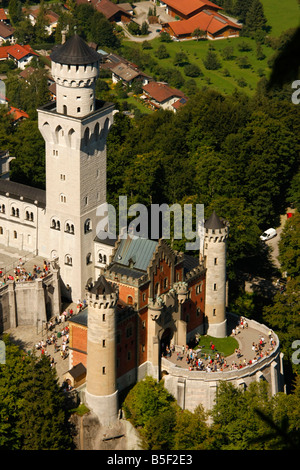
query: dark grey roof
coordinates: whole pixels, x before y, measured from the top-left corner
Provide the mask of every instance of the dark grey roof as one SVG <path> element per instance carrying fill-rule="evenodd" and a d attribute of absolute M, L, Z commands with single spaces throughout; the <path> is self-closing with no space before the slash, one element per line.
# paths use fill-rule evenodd
<path fill-rule="evenodd" d="M 151 259 L 157 246 L 158 242 L 156 241 L 139 237 L 135 237 L 131 238 L 129 234 L 126 239 L 122 239 L 115 254 L 114 259 L 115 262 L 124 266 L 129 267 L 131 266 L 137 270 L 146 271 L 149 265 Z"/>
<path fill-rule="evenodd" d="M 224 224 L 223 223 L 217 215 L 215 211 L 214 210 L 210 217 L 206 220 L 204 225 L 206 229 L 220 229 L 224 228 Z"/>
<path fill-rule="evenodd" d="M 87 326 L 88 313 L 88 309 L 86 308 L 79 312 L 79 313 L 74 315 L 69 319 L 69 323 L 74 323 L 79 324 L 83 326 Z"/>
<path fill-rule="evenodd" d="M 185 272 L 189 272 L 190 271 L 194 268 L 198 266 L 199 266 L 199 259 L 190 255 L 186 255 L 185 253 L 184 257 L 183 266 Z"/>
<path fill-rule="evenodd" d="M 110 294 L 114 292 L 114 288 L 111 283 L 108 282 L 103 275 L 101 275 L 92 287 L 89 288 L 89 292 L 90 292 L 97 295 L 103 295 Z"/>
<path fill-rule="evenodd" d="M 86 370 L 85 366 L 81 363 L 78 364 L 72 367 L 73 368 L 69 370 L 68 373 L 74 378 L 80 377 L 81 375 L 86 374 Z"/>
<path fill-rule="evenodd" d="M 85 41 L 79 36 L 75 34 L 62 45 L 55 47 L 50 55 L 51 60 L 58 63 L 69 65 L 84 65 L 93 63 L 101 60 L 101 56 L 96 51 L 89 47 Z"/>
<path fill-rule="evenodd" d="M 36 188 L 19 183 L 8 180 L 0 179 L 0 194 L 5 195 L 9 192 L 9 197 L 20 200 L 20 197 L 23 197 L 24 200 L 28 202 L 35 203 L 37 200 L 37 205 L 44 207 L 46 206 L 46 191 L 38 188 Z"/>
<path fill-rule="evenodd" d="M 141 271 L 121 265 L 117 263 L 113 263 L 108 269 L 109 272 L 113 272 L 115 274 L 120 274 L 121 276 L 125 275 L 126 276 L 134 278 L 132 279 L 137 279 L 145 275 L 145 271 Z"/>

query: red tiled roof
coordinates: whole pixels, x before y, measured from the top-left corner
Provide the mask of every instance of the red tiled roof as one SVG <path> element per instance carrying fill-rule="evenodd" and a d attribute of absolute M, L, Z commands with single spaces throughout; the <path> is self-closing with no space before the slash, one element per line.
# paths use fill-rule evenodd
<path fill-rule="evenodd" d="M 1 37 L 5 39 L 13 35 L 14 31 L 15 31 L 14 28 L 11 27 L 7 25 L 2 22 L 0 22 L 0 37 Z"/>
<path fill-rule="evenodd" d="M 3 59 L 7 59 L 8 57 L 8 49 L 11 47 L 9 46 L 1 46 L 0 49 L 0 60 Z"/>
<path fill-rule="evenodd" d="M 199 8 L 206 7 L 210 7 L 216 9 L 221 9 L 223 8 L 219 6 L 210 1 L 194 0 L 164 0 L 165 5 L 166 4 L 173 9 L 176 10 L 186 16 L 187 16 L 198 10 Z"/>
<path fill-rule="evenodd" d="M 170 22 L 168 24 L 173 31 L 176 36 L 185 35 L 191 35 L 196 28 L 212 34 L 214 34 L 219 31 L 225 27 L 232 27 L 237 29 L 241 29 L 241 26 L 231 21 L 225 17 L 218 13 L 205 10 L 190 18 L 185 20 Z"/>
<path fill-rule="evenodd" d="M 0 21 L 3 20 L 7 20 L 7 16 L 4 9 L 2 8 L 0 8 Z"/>
<path fill-rule="evenodd" d="M 9 116 L 11 114 L 14 121 L 16 121 L 20 119 L 21 118 L 29 118 L 29 115 L 24 111 L 14 107 L 10 107 L 9 111 L 8 112 Z"/>
<path fill-rule="evenodd" d="M 158 102 L 160 103 L 175 96 L 181 98 L 185 97 L 184 93 L 177 89 L 171 88 L 168 85 L 164 84 L 153 81 L 143 86 L 143 90 L 147 93 L 154 99 Z"/>
<path fill-rule="evenodd" d="M 124 10 L 121 6 L 113 3 L 108 0 L 103 0 L 96 2 L 92 2 L 97 10 L 98 11 L 102 13 L 108 19 L 112 18 L 115 15 L 120 12 L 125 15 L 128 16 L 132 16 L 128 12 Z"/>
<path fill-rule="evenodd" d="M 29 54 L 35 55 L 38 56 L 38 54 L 34 52 L 30 45 L 24 45 L 22 46 L 18 44 L 13 45 L 9 46 L 8 53 L 10 55 L 17 60 L 19 60 L 25 57 Z"/>

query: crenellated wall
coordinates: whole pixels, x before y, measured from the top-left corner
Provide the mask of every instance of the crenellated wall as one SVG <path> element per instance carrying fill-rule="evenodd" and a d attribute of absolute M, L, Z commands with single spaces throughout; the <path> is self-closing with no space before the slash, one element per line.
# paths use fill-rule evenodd
<path fill-rule="evenodd" d="M 272 352 L 266 357 L 259 360 L 254 364 L 243 367 L 240 369 L 216 372 L 196 371 L 192 371 L 176 366 L 166 359 L 162 357 L 162 370 L 166 372 L 164 379 L 165 387 L 176 399 L 181 408 L 193 411 L 201 403 L 206 411 L 210 410 L 214 405 L 218 385 L 220 381 L 227 381 L 238 387 L 247 388 L 251 382 L 265 380 L 269 383 L 272 395 L 284 390 L 283 354 L 280 351 L 278 336 L 274 335 L 276 346 Z M 247 320 L 249 327 L 254 327 L 257 331 L 265 336 L 268 336 L 268 328 L 264 325 L 258 323 L 252 320 Z"/>

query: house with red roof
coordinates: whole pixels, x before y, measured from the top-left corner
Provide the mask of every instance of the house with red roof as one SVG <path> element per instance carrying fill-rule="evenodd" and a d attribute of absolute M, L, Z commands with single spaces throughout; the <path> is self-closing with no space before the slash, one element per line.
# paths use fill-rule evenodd
<path fill-rule="evenodd" d="M 38 54 L 32 49 L 30 45 L 26 45 L 12 44 L 14 45 L 0 47 L 0 60 L 4 60 L 11 59 L 17 64 L 17 67 L 23 70 L 27 64 L 31 61 L 34 56 L 38 56 Z"/>
<path fill-rule="evenodd" d="M 159 109 L 170 110 L 175 112 L 186 103 L 188 99 L 183 92 L 177 89 L 169 87 L 166 83 L 152 81 L 147 84 L 143 86 L 143 91 L 145 95 L 147 101 L 150 106 L 154 109 Z"/>
<path fill-rule="evenodd" d="M 4 9 L 5 8 L 0 8 L 0 22 L 4 22 L 4 23 L 8 22 L 8 18 Z"/>
<path fill-rule="evenodd" d="M 11 116 L 13 120 L 13 124 L 15 125 L 21 121 L 29 118 L 29 115 L 24 111 L 18 108 L 10 106 L 9 108 L 8 115 L 10 115 Z"/>
<path fill-rule="evenodd" d="M 14 35 L 15 29 L 10 26 L 3 21 L 0 21 L 0 47 L 3 42 L 7 42 L 7 41 L 12 44 L 15 42 L 15 38 Z"/>
<path fill-rule="evenodd" d="M 47 23 L 45 27 L 45 29 L 49 35 L 53 33 L 56 29 L 59 17 L 59 15 L 51 10 L 47 10 L 45 13 L 45 19 Z M 27 12 L 27 15 L 33 26 L 34 24 L 35 26 L 39 11 L 39 7 L 31 9 Z"/>
<path fill-rule="evenodd" d="M 182 20 L 186 20 L 204 10 L 208 10 L 216 12 L 222 8 L 214 3 L 208 0 L 165 0 L 162 2 L 161 0 L 161 6 L 166 6 L 166 13 L 171 16 L 177 19 Z"/>
<path fill-rule="evenodd" d="M 96 10 L 100 12 L 111 22 L 118 22 L 129 23 L 132 19 L 132 14 L 126 3 L 123 8 L 123 4 L 116 4 L 108 0 L 76 0 L 77 5 L 84 4 L 91 4 Z"/>
<path fill-rule="evenodd" d="M 179 21 L 170 22 L 163 25 L 163 29 L 169 33 L 170 35 L 179 39 L 183 39 L 193 37 L 194 31 L 198 29 L 205 32 L 207 39 L 222 39 L 230 37 L 235 37 L 239 36 L 242 27 L 237 23 L 218 13 L 210 10 L 204 10 L 188 19 Z"/>

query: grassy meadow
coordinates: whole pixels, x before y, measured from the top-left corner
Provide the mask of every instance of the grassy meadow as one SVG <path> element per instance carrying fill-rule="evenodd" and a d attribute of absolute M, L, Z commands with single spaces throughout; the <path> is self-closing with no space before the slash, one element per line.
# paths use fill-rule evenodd
<path fill-rule="evenodd" d="M 144 51 L 144 52 L 151 55 L 161 68 L 174 68 L 173 64 L 176 53 L 183 52 L 187 55 L 189 63 L 198 65 L 203 75 L 193 78 L 200 89 L 204 86 L 208 86 L 221 92 L 229 95 L 237 89 L 249 95 L 254 94 L 258 82 L 262 76 L 268 77 L 271 71 L 268 65 L 268 61 L 273 55 L 275 51 L 270 47 L 263 45 L 261 47 L 262 52 L 265 57 L 259 61 L 257 54 L 257 46 L 255 41 L 249 38 L 243 37 L 212 41 L 204 40 L 187 40 L 178 42 L 162 43 L 158 37 L 150 41 L 152 48 Z M 271 27 L 270 36 L 277 37 L 284 31 L 288 29 L 299 25 L 299 8 L 297 0 L 261 0 L 264 7 L 265 14 L 267 18 L 269 26 Z M 222 66 L 217 70 L 207 70 L 203 62 L 210 47 L 213 48 Z M 170 57 L 159 59 L 154 55 L 160 44 L 164 44 Z M 229 61 L 222 56 L 222 52 L 229 44 L 233 49 L 233 54 Z M 130 41 L 123 40 L 124 44 L 142 49 L 141 43 L 133 43 Z M 242 57 L 247 58 L 248 66 L 242 69 L 239 63 Z M 184 67 L 177 66 L 186 82 L 192 77 L 187 77 L 184 72 Z M 245 43 L 249 44 L 249 50 L 243 51 L 239 50 L 240 45 Z M 151 70 L 147 69 L 144 71 L 153 77 Z"/>

